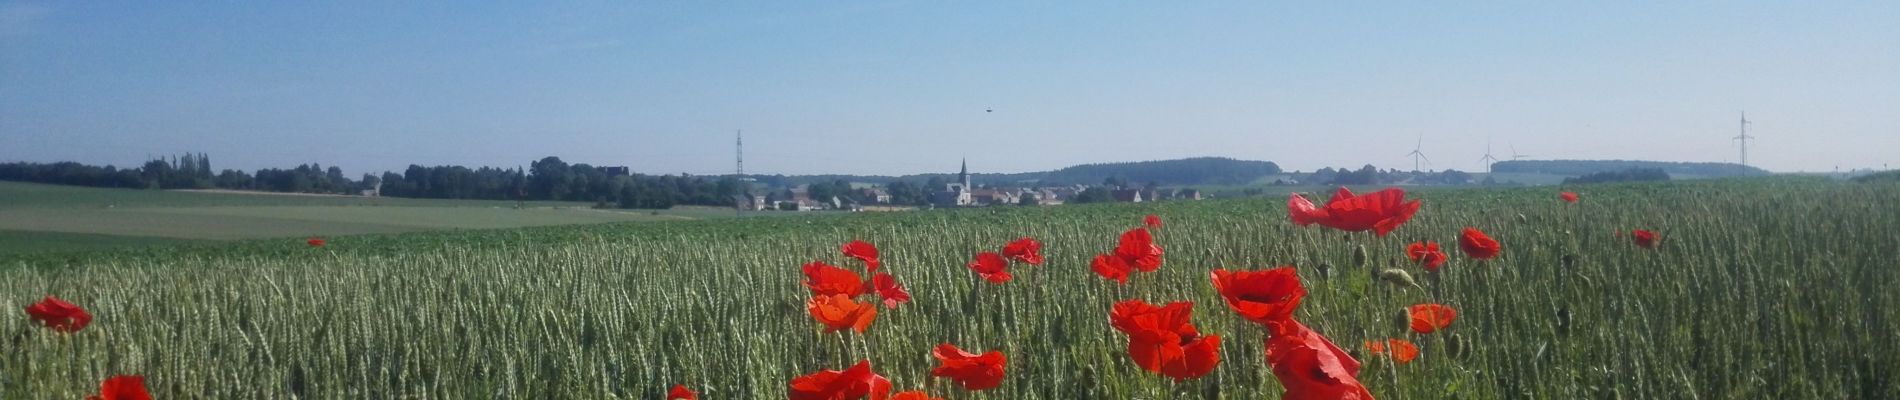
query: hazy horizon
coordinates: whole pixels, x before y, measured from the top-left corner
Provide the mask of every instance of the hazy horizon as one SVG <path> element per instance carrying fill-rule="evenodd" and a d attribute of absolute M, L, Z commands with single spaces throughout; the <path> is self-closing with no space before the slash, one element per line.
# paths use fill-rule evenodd
<path fill-rule="evenodd" d="M 1776 172 L 1877 168 L 1900 159 L 1900 37 L 1900 3 L 1334 4 L 1195 3 L 1145 9 L 1134 4 L 744 3 L 575 4 L 515 6 L 354 3 L 202 5 L 0 2 L 0 160 L 137 165 L 151 156 L 208 152 L 216 169 L 286 168 L 309 162 L 340 166 L 353 177 L 417 164 L 516 167 L 545 156 L 659 174 L 733 172 L 733 132 L 744 129 L 747 173 L 889 175 L 953 172 L 964 157 L 976 173 L 1046 171 L 1077 164 L 1210 156 L 1272 161 L 1291 171 L 1364 165 L 1411 170 L 1410 150 L 1422 134 L 1428 169 L 1480 172 L 1487 142 L 1498 159 L 1604 159 L 1735 163 L 1740 112 L 1750 118 L 1749 164 Z"/>

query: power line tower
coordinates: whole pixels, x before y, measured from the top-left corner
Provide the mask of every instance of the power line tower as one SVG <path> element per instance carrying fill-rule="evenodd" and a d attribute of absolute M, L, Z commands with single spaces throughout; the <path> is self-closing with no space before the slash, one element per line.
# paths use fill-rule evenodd
<path fill-rule="evenodd" d="M 1748 166 L 1747 155 L 1747 141 L 1755 138 L 1746 134 L 1746 126 L 1750 123 L 1745 116 L 1745 112 L 1742 111 L 1740 123 L 1740 134 L 1732 139 L 1737 140 L 1740 144 L 1740 163 L 1744 166 Z"/>

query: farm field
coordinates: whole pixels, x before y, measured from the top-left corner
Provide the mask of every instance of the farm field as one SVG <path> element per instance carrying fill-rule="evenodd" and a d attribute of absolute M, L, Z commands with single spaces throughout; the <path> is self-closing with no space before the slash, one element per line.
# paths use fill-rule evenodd
<path fill-rule="evenodd" d="M 0 398 L 83 398 L 112 374 L 141 374 L 157 398 L 586 398 L 657 399 L 673 384 L 686 384 L 706 398 L 783 398 L 793 377 L 868 361 L 899 390 L 921 389 L 949 399 L 1274 399 L 1283 390 L 1265 361 L 1262 329 L 1229 310 L 1208 280 L 1209 270 L 1295 266 L 1308 294 L 1295 315 L 1366 364 L 1357 376 L 1378 398 L 1900 398 L 1900 290 L 1893 249 L 1900 248 L 1900 185 L 1840 183 L 1817 179 L 1767 178 L 1569 187 L 1583 198 L 1574 205 L 1558 200 L 1558 187 L 1426 190 L 1407 194 L 1424 202 L 1416 216 L 1386 237 L 1292 224 L 1284 196 L 1188 202 L 978 209 L 838 216 L 689 220 L 410 233 L 376 224 L 492 227 L 521 222 L 448 207 L 335 207 L 295 204 L 183 207 L 204 200 L 167 198 L 144 218 L 235 220 L 325 214 L 339 233 L 321 248 L 283 240 L 241 241 L 222 246 L 165 246 L 21 256 L 0 261 L 0 306 L 18 322 L 0 330 Z M 1194 302 L 1191 321 L 1205 335 L 1219 335 L 1219 361 L 1210 374 L 1180 382 L 1143 370 L 1130 360 L 1126 336 L 1109 327 L 1109 310 L 1123 299 Z M 815 260 L 862 272 L 838 247 L 857 238 L 880 247 L 884 267 L 911 292 L 912 302 L 880 310 L 866 332 L 824 332 L 808 313 L 802 265 Z M 1148 215 L 1160 217 L 1153 241 L 1165 249 L 1162 267 L 1119 284 L 1091 273 L 1090 261 Z M 971 393 L 932 375 L 931 348 L 940 343 L 1007 354 L 1007 376 L 997 389 Z M 974 256 L 1024 236 L 1040 239 L 1047 263 L 1012 266 L 1012 281 L 992 285 L 965 266 Z M 69 335 L 34 326 L 20 310 L 50 293 L 82 306 L 95 317 L 90 326 Z M 1401 309 L 1434 302 L 1458 309 L 1456 323 L 1428 335 L 1408 331 Z M 1480 262 L 1458 252 L 1458 232 L 1470 225 L 1501 241 L 1502 257 Z M 4 199 L 5 224 L 54 223 L 102 212 L 60 214 Z M 1426 239 L 1445 245 L 1451 260 L 1438 272 L 1427 272 L 1405 257 L 1405 245 Z M 1420 359 L 1401 365 L 1362 347 L 1361 342 L 1401 337 L 1418 343 Z M 1663 237 L 1655 249 L 1637 247 L 1625 233 L 1649 229 Z M 1416 288 L 1378 279 L 1389 268 L 1416 276 Z"/>
<path fill-rule="evenodd" d="M 593 210 L 584 203 L 562 202 L 526 202 L 521 210 L 509 201 L 453 200 L 135 190 L 90 188 L 10 182 L 0 182 L 0 238 L 0 254 L 178 243 L 182 242 L 411 232 L 454 229 L 490 229 L 617 222 L 682 220 L 732 217 L 730 209 L 684 207 L 654 212 L 646 211 Z"/>

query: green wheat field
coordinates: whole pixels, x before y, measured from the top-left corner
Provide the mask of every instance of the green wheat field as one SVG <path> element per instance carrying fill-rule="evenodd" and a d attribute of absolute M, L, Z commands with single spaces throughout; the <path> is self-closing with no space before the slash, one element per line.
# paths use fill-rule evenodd
<path fill-rule="evenodd" d="M 672 384 L 686 384 L 708 399 L 783 399 L 790 378 L 867 359 L 900 390 L 920 388 L 950 399 L 1264 399 L 1282 392 L 1264 359 L 1261 330 L 1227 310 L 1206 278 L 1210 269 L 1297 266 L 1309 293 L 1297 316 L 1367 363 L 1359 378 L 1380 399 L 1900 398 L 1900 185 L 1766 177 L 1761 179 L 1566 187 L 1584 197 L 1577 205 L 1559 201 L 1557 187 L 1426 190 L 1407 194 L 1425 203 L 1414 219 L 1387 237 L 1292 225 L 1282 196 L 1186 202 L 655 221 L 410 233 L 341 229 L 321 248 L 306 246 L 301 237 L 220 242 L 156 242 L 134 247 L 18 253 L 0 260 L 0 363 L 0 399 L 78 399 L 94 392 L 106 376 L 138 373 L 160 399 L 659 399 Z M 884 264 L 914 295 L 913 302 L 880 312 L 867 333 L 824 333 L 806 312 L 800 265 L 815 260 L 856 267 L 837 248 L 857 238 L 882 248 Z M 1179 383 L 1137 368 L 1125 353 L 1126 339 L 1107 323 L 1111 304 L 1127 298 L 1195 302 L 1193 321 L 1204 333 L 1223 336 L 1220 365 L 1206 377 Z M 1163 218 L 1155 242 L 1167 250 L 1162 268 L 1119 285 L 1090 273 L 1088 262 L 1149 213 Z M 972 394 L 930 374 L 930 348 L 942 342 L 1008 354 L 1007 378 L 998 389 Z M 1044 242 L 1045 265 L 1011 267 L 1016 281 L 992 286 L 964 267 L 971 257 L 1025 235 Z M 97 319 L 80 333 L 62 334 L 35 326 L 22 310 L 48 294 L 85 306 Z M 1425 301 L 1457 307 L 1459 320 L 1445 332 L 1417 336 L 1404 328 L 1403 307 Z M 1456 253 L 1456 234 L 1465 226 L 1479 227 L 1504 244 L 1502 259 L 1479 263 Z M 1402 366 L 1364 352 L 1361 341 L 1408 337 L 1424 350 L 1420 360 Z M 1404 257 L 1404 245 L 1424 239 L 1447 245 L 1453 260 L 1437 273 L 1426 273 Z M 1659 249 L 1642 249 L 1616 233 L 1641 228 L 1663 235 Z M 1377 272 L 1397 268 L 1417 276 L 1420 289 L 1380 281 Z M 206 213 L 225 220 L 265 217 L 247 208 Z M 386 220 L 380 210 L 357 218 Z"/>

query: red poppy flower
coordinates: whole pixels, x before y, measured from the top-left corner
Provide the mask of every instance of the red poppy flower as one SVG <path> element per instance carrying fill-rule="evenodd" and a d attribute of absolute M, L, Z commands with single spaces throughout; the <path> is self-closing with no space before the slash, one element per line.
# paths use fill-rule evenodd
<path fill-rule="evenodd" d="M 151 400 L 152 398 L 145 386 L 143 377 L 134 375 L 117 375 L 106 380 L 102 383 L 99 395 L 87 397 L 87 400 Z"/>
<path fill-rule="evenodd" d="M 1033 265 L 1039 265 L 1043 263 L 1044 259 L 1040 253 L 1041 243 L 1035 239 L 1030 237 L 1023 237 L 1012 242 L 1003 247 L 1002 254 L 1007 258 Z"/>
<path fill-rule="evenodd" d="M 862 260 L 866 265 L 867 272 L 875 272 L 880 268 L 881 264 L 879 257 L 879 251 L 873 244 L 860 240 L 854 240 L 841 246 L 841 250 L 844 255 Z"/>
<path fill-rule="evenodd" d="M 869 360 L 864 360 L 843 371 L 826 370 L 794 378 L 790 383 L 789 399 L 794 400 L 853 400 L 868 397 L 873 400 L 885 400 L 891 388 L 891 384 L 888 379 L 873 372 Z"/>
<path fill-rule="evenodd" d="M 83 329 L 91 322 L 92 316 L 83 309 L 73 304 L 49 295 L 40 302 L 25 307 L 25 311 L 30 318 L 57 332 L 66 333 L 72 333 Z"/>
<path fill-rule="evenodd" d="M 1290 196 L 1288 205 L 1290 218 L 1299 226 L 1307 226 L 1316 223 L 1327 227 L 1354 232 L 1372 230 L 1381 238 L 1413 217 L 1422 203 L 1418 200 L 1403 202 L 1405 194 L 1402 189 L 1390 188 L 1364 196 L 1354 196 L 1348 188 L 1340 187 L 1324 207 L 1317 207 L 1296 192 Z"/>
<path fill-rule="evenodd" d="M 1499 242 L 1491 238 L 1481 231 L 1473 227 L 1467 227 L 1462 231 L 1459 241 L 1460 248 L 1471 258 L 1483 260 L 1493 259 L 1498 256 L 1501 251 L 1501 246 Z"/>
<path fill-rule="evenodd" d="M 845 295 L 818 295 L 809 300 L 807 304 L 808 311 L 815 320 L 826 326 L 826 333 L 843 330 L 848 328 L 860 333 L 865 332 L 874 320 L 877 312 L 875 305 L 868 303 L 860 303 Z"/>
<path fill-rule="evenodd" d="M 675 384 L 670 390 L 667 396 L 667 400 L 697 400 L 697 392 L 692 391 L 682 384 Z"/>
<path fill-rule="evenodd" d="M 1091 269 L 1099 275 L 1107 279 L 1114 280 L 1122 284 L 1126 284 L 1128 278 L 1135 268 L 1122 258 L 1111 254 L 1100 254 L 1094 258 L 1091 264 Z"/>
<path fill-rule="evenodd" d="M 1567 192 L 1561 192 L 1559 196 L 1563 201 L 1570 203 L 1576 203 L 1580 200 L 1578 194 L 1571 192 L 1565 191 Z"/>
<path fill-rule="evenodd" d="M 1456 310 L 1446 305 L 1428 303 L 1415 305 L 1408 307 L 1408 314 L 1410 329 L 1419 334 L 1429 334 L 1446 328 L 1454 322 L 1457 316 Z"/>
<path fill-rule="evenodd" d="M 837 295 L 844 295 L 848 297 L 857 297 L 865 292 L 862 278 L 855 272 L 827 264 L 821 261 L 814 261 L 802 266 L 803 272 L 807 278 L 804 283 L 816 296 Z"/>
<path fill-rule="evenodd" d="M 1372 396 L 1356 378 L 1361 364 L 1335 345 L 1328 339 L 1295 320 L 1289 320 L 1269 325 L 1271 335 L 1267 340 L 1266 358 L 1278 380 L 1285 389 L 1281 399 L 1339 399 L 1372 400 Z"/>
<path fill-rule="evenodd" d="M 1659 244 L 1660 239 L 1659 235 L 1651 231 L 1640 229 L 1635 229 L 1630 233 L 1636 245 L 1645 248 L 1652 249 L 1656 248 Z"/>
<path fill-rule="evenodd" d="M 945 377 L 955 381 L 967 390 L 976 391 L 994 388 L 1000 385 L 1004 378 L 1006 358 L 1000 351 L 990 351 L 979 356 L 962 350 L 949 343 L 942 343 L 934 349 L 933 355 L 942 364 L 931 371 L 932 376 Z"/>
<path fill-rule="evenodd" d="M 1364 344 L 1373 355 L 1388 354 L 1400 365 L 1406 364 L 1414 360 L 1420 355 L 1420 351 L 1416 345 L 1409 341 L 1402 339 L 1393 338 L 1385 341 L 1368 341 Z"/>
<path fill-rule="evenodd" d="M 1111 311 L 1111 325 L 1129 336 L 1129 354 L 1136 364 L 1146 370 L 1173 378 L 1177 381 L 1197 378 L 1210 372 L 1219 362 L 1219 336 L 1202 336 L 1190 322 L 1192 302 L 1172 302 L 1165 306 L 1155 306 L 1139 299 L 1129 299 L 1116 304 Z"/>
<path fill-rule="evenodd" d="M 1124 259 L 1131 265 L 1144 272 L 1151 272 L 1159 268 L 1162 263 L 1161 257 L 1164 253 L 1162 248 L 1154 244 L 1152 236 L 1146 228 L 1135 228 L 1125 232 L 1120 236 L 1119 243 L 1115 251 L 1116 255 Z"/>
<path fill-rule="evenodd" d="M 311 247 L 322 247 L 326 244 L 326 240 L 319 238 L 313 237 L 306 240 L 306 243 Z"/>
<path fill-rule="evenodd" d="M 1144 217 L 1144 223 L 1146 227 L 1153 228 L 1159 228 L 1162 226 L 1162 222 L 1160 218 L 1156 215 L 1151 214 Z"/>
<path fill-rule="evenodd" d="M 895 278 L 887 273 L 880 272 L 872 277 L 872 285 L 878 294 L 882 299 L 883 304 L 888 308 L 895 308 L 900 304 L 910 301 L 911 297 L 909 293 L 895 280 Z"/>
<path fill-rule="evenodd" d="M 1210 274 L 1215 289 L 1225 300 L 1228 306 L 1245 318 L 1256 323 L 1266 324 L 1290 319 L 1306 293 L 1293 267 L 1288 266 L 1269 270 L 1253 271 L 1231 271 L 1223 269 L 1214 270 Z"/>
<path fill-rule="evenodd" d="M 976 272 L 987 281 L 994 284 L 1001 284 L 1009 281 L 1014 277 L 1006 271 L 1008 263 L 1002 256 L 994 252 L 983 252 L 976 255 L 975 259 L 966 266 Z"/>
<path fill-rule="evenodd" d="M 1407 248 L 1407 255 L 1412 261 L 1420 263 L 1426 270 L 1435 271 L 1439 269 L 1444 263 L 1448 261 L 1448 255 L 1441 251 L 1438 243 L 1429 241 L 1411 243 Z"/>

